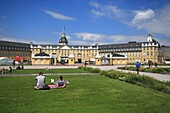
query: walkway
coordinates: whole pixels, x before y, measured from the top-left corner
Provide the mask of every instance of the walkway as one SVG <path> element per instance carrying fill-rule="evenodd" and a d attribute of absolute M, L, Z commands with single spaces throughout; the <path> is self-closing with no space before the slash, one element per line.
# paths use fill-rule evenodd
<path fill-rule="evenodd" d="M 73 75 L 91 75 L 89 76 L 94 75 L 101 75 L 98 73 L 46 73 L 43 75 L 47 76 L 45 75 L 49 76 L 60 75 L 70 75 L 68 76 Z M 39 74 L 0 74 L 0 76 L 36 76 Z"/>
<path fill-rule="evenodd" d="M 164 74 L 152 73 L 144 72 L 140 72 L 140 75 L 146 75 L 152 77 L 161 81 L 170 81 L 170 74 Z M 123 67 L 123 65 L 119 65 L 115 66 L 90 66 L 88 67 L 99 68 L 102 70 L 109 70 L 113 69 L 119 71 L 127 72 L 136 73 L 136 71 L 132 71 L 128 70 L 117 69 L 117 67 Z M 166 66 L 166 68 L 170 68 L 170 66 Z"/>
<path fill-rule="evenodd" d="M 170 81 L 170 74 L 164 74 L 152 73 L 144 72 L 140 72 L 140 75 L 146 75 L 152 77 L 161 81 Z M 52 69 L 67 68 L 77 68 L 80 66 L 24 66 L 25 69 L 44 69 L 48 67 L 48 68 Z M 112 69 L 125 72 L 129 72 L 136 73 L 136 71 L 122 70 L 116 68 L 118 67 L 122 67 L 125 65 L 121 65 L 107 66 L 100 66 L 88 65 L 88 67 L 96 68 L 100 68 L 102 70 L 110 70 Z M 8 69 L 9 66 L 0 66 L 0 68 L 4 68 Z M 19 76 L 19 74 L 13 74 L 13 76 Z M 80 75 L 80 73 L 74 73 L 76 75 Z M 165 66 L 168 68 L 170 68 L 170 66 Z M 27 74 L 21 74 L 24 75 L 29 75 Z M 70 75 L 73 74 L 73 73 L 70 73 Z M 59 74 L 58 72 L 57 76 Z"/>

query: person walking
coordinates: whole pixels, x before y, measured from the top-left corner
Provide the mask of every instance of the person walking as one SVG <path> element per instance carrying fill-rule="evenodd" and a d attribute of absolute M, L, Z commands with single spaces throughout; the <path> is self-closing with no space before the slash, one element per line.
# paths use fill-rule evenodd
<path fill-rule="evenodd" d="M 140 66 L 140 62 L 138 60 L 136 63 L 136 68 L 137 74 L 139 74 Z"/>
<path fill-rule="evenodd" d="M 155 67 L 157 67 L 157 62 L 155 62 Z"/>

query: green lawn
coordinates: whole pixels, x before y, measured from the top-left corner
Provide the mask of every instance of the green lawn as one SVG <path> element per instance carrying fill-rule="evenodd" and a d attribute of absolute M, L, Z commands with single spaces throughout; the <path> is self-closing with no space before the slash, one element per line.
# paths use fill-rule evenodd
<path fill-rule="evenodd" d="M 29 69 L 17 70 L 12 73 L 15 74 L 38 74 L 39 72 L 48 73 L 87 73 L 89 72 L 84 70 L 71 68 L 66 69 L 68 68 L 64 69 L 54 69 L 50 70 L 40 69 Z"/>
<path fill-rule="evenodd" d="M 9 77 L 1 76 L 0 79 L 0 112 L 3 113 L 169 113 L 170 109 L 170 95 L 147 88 L 145 88 L 127 83 L 109 78 L 104 76 L 99 76 L 95 75 L 91 76 L 66 76 L 66 74 L 63 78 L 70 81 L 70 84 L 64 89 L 40 90 L 34 90 L 33 87 L 35 83 L 34 76 L 7 76 Z M 57 76 L 46 76 L 47 83 L 49 83 L 51 78 L 57 79 Z"/>

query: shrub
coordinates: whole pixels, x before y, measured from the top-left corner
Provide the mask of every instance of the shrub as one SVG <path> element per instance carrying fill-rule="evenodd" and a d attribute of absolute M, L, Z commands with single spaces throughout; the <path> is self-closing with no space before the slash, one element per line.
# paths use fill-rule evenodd
<path fill-rule="evenodd" d="M 129 75 L 125 77 L 125 80 L 126 82 L 138 85 L 150 88 L 160 91 L 167 93 L 170 93 L 170 88 L 169 87 L 165 85 L 166 84 L 160 81 L 155 79 L 148 76 L 142 75 L 144 76 L 134 75 Z"/>
<path fill-rule="evenodd" d="M 170 81 L 164 81 L 163 83 L 167 86 L 169 86 L 170 88 Z"/>
<path fill-rule="evenodd" d="M 135 84 L 136 82 L 140 82 L 141 80 L 140 81 L 141 78 L 139 76 L 129 75 L 125 77 L 125 81 L 129 83 Z"/>
<path fill-rule="evenodd" d="M 109 75 L 108 71 L 109 73 L 109 71 L 102 70 L 101 72 L 100 70 L 100 75 L 110 76 Z"/>
<path fill-rule="evenodd" d="M 79 66 L 78 69 L 83 69 L 84 67 L 83 66 Z"/>
<path fill-rule="evenodd" d="M 99 73 L 101 70 L 98 68 L 92 68 L 90 72 L 95 73 Z"/>
<path fill-rule="evenodd" d="M 119 71 L 111 70 L 107 71 L 103 70 L 102 71 L 98 68 L 85 67 L 81 66 L 78 68 L 94 73 L 100 73 L 100 75 L 102 75 L 115 79 L 117 79 L 128 82 L 129 83 L 135 84 L 141 86 L 150 88 L 160 91 L 170 94 L 170 81 L 164 82 L 162 82 L 151 77 L 143 75 L 137 75 L 134 73 L 129 72 L 127 73 Z M 155 72 L 159 70 L 160 71 L 164 70 L 162 68 L 158 69 L 160 68 L 141 68 L 142 71 L 146 71 L 151 72 L 149 71 Z M 135 70 L 135 67 L 129 67 L 126 66 L 122 68 L 128 69 Z"/>
<path fill-rule="evenodd" d="M 114 79 L 118 79 L 119 77 L 119 72 L 114 71 L 110 71 L 109 73 L 109 77 L 110 77 Z"/>
<path fill-rule="evenodd" d="M 170 68 L 143 68 L 141 65 L 140 70 L 140 71 L 145 72 L 158 73 L 169 73 L 170 72 Z M 126 66 L 122 67 L 118 67 L 117 69 L 122 69 L 127 70 L 136 71 L 136 67 L 130 66 Z"/>
<path fill-rule="evenodd" d="M 124 67 L 117 67 L 117 69 L 124 69 Z"/>
<path fill-rule="evenodd" d="M 91 72 L 90 71 L 94 68 L 88 67 L 83 67 L 83 70 Z"/>

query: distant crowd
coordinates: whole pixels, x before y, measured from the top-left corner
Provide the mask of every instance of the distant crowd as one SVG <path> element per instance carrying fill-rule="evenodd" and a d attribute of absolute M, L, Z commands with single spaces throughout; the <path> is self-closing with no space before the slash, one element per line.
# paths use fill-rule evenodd
<path fill-rule="evenodd" d="M 8 73 L 12 73 L 14 71 L 24 69 L 23 63 L 22 62 L 18 63 L 20 64 L 16 66 L 15 60 L 14 59 L 12 66 L 11 66 L 7 69 L 4 68 L 0 69 L 0 73 L 3 74 Z"/>
<path fill-rule="evenodd" d="M 144 63 L 140 63 L 138 60 L 136 63 L 136 68 L 137 74 L 139 74 L 140 66 L 141 64 L 142 66 L 143 67 L 144 67 Z M 154 64 L 156 68 L 157 66 L 157 62 L 152 62 L 150 59 L 148 62 L 148 67 L 151 68 Z"/>

